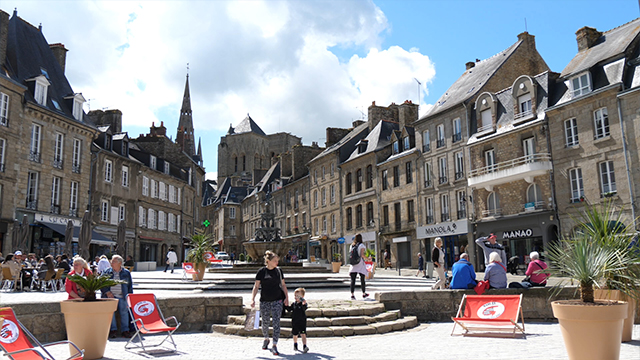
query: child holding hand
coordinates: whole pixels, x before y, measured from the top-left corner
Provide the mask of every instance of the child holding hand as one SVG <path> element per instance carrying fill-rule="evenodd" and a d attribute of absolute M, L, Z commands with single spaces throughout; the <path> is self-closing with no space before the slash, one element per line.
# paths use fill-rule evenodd
<path fill-rule="evenodd" d="M 294 293 L 295 297 L 295 302 L 291 305 L 292 317 L 292 332 L 294 344 L 294 351 L 298 351 L 298 346 L 297 342 L 298 336 L 301 336 L 303 345 L 302 353 L 307 353 L 309 349 L 307 345 L 306 327 L 307 321 L 306 311 L 307 307 L 307 303 L 304 298 L 305 294 L 305 288 L 297 288 Z"/>

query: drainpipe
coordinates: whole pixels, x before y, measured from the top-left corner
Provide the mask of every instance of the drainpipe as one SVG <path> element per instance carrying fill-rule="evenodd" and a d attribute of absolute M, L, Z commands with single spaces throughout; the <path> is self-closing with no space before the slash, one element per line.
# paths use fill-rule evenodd
<path fill-rule="evenodd" d="M 627 143 L 625 134 L 624 123 L 622 116 L 621 104 L 621 100 L 619 96 L 617 96 L 617 107 L 618 115 L 620 123 L 620 128 L 622 137 L 622 141 L 626 172 L 628 182 L 632 216 L 634 231 L 637 230 L 635 207 L 636 207 L 634 199 L 634 193 L 632 185 L 632 180 L 630 172 L 630 168 L 628 156 Z"/>
<path fill-rule="evenodd" d="M 552 204 L 554 212 L 554 216 L 558 224 L 558 237 L 560 238 L 562 233 L 561 224 L 558 215 L 558 210 L 556 194 L 554 161 L 553 160 L 552 149 L 550 139 L 549 119 L 547 118 L 545 112 L 545 122 L 544 124 L 546 141 L 547 143 L 547 150 L 551 157 L 552 170 L 549 174 L 549 179 L 551 187 Z"/>
<path fill-rule="evenodd" d="M 468 210 L 467 221 L 468 225 L 471 225 L 469 219 L 470 218 L 475 219 L 475 207 L 469 199 L 473 199 L 473 189 L 467 186 L 467 212 Z M 467 132 L 467 139 L 469 139 L 471 135 L 470 122 L 469 110 L 467 107 L 466 101 L 463 101 L 462 104 L 465 109 L 465 113 Z M 475 238 L 475 234 L 473 225 L 469 227 L 467 235 L 468 241 L 467 248 L 474 243 L 473 241 Z M 478 258 L 477 253 L 477 246 L 472 246 L 473 251 L 467 252 L 470 256 L 470 261 L 473 265 L 475 262 L 477 267 L 476 259 Z M 468 146 L 465 146 L 464 148 L 467 161 L 467 174 L 471 169 L 471 165 L 470 152 Z"/>
<path fill-rule="evenodd" d="M 87 210 L 91 211 L 94 182 L 97 180 L 94 177 L 94 168 L 95 168 L 98 156 L 104 150 L 93 143 L 96 138 L 97 137 L 93 137 L 90 146 L 91 157 L 90 168 L 90 174 L 89 189 L 88 191 L 89 195 L 88 199 Z M 92 150 L 94 147 L 98 149 L 97 151 Z M 98 134 L 93 134 L 96 135 Z"/>

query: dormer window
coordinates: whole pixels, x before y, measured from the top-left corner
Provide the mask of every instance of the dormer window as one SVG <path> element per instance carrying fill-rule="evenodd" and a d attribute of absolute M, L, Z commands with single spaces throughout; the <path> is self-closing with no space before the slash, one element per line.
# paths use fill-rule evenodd
<path fill-rule="evenodd" d="M 526 116 L 526 115 L 531 113 L 532 109 L 531 100 L 531 95 L 532 94 L 528 93 L 518 97 L 518 101 L 520 114 L 524 114 L 521 116 Z"/>
<path fill-rule="evenodd" d="M 128 157 L 129 154 L 128 141 L 122 141 L 121 155 Z"/>
<path fill-rule="evenodd" d="M 575 77 L 571 79 L 572 97 L 576 97 L 587 94 L 591 91 L 590 77 L 588 73 L 583 74 Z"/>
<path fill-rule="evenodd" d="M 155 156 L 151 155 L 150 156 L 150 168 L 155 170 L 156 168 L 156 160 L 157 160 Z"/>
<path fill-rule="evenodd" d="M 491 109 L 488 109 L 481 112 L 481 122 L 478 127 L 478 131 L 481 132 L 492 128 L 492 118 Z"/>
<path fill-rule="evenodd" d="M 364 139 L 361 139 L 357 144 L 358 154 L 365 153 L 368 145 L 368 140 Z M 324 176 L 323 177 L 324 179 Z"/>
<path fill-rule="evenodd" d="M 165 161 L 164 164 L 164 172 L 165 174 L 169 174 L 170 172 L 170 166 L 169 162 Z"/>
<path fill-rule="evenodd" d="M 521 75 L 514 83 L 512 87 L 512 97 L 514 112 L 514 124 L 530 120 L 536 112 L 536 99 L 537 83 L 530 77 L 526 75 Z"/>
<path fill-rule="evenodd" d="M 393 152 L 394 154 L 398 154 L 399 152 L 399 140 L 398 142 L 397 140 L 393 142 Z"/>
<path fill-rule="evenodd" d="M 104 149 L 109 150 L 111 150 L 112 144 L 112 136 L 109 134 L 105 134 Z"/>
<path fill-rule="evenodd" d="M 50 83 L 44 75 L 41 75 L 32 80 L 36 81 L 35 82 L 34 97 L 36 102 L 41 105 L 46 106 L 48 90 Z"/>
<path fill-rule="evenodd" d="M 74 118 L 79 121 L 82 121 L 83 109 L 83 105 L 85 101 L 84 97 L 80 94 L 76 94 L 76 95 L 73 101 L 73 109 L 72 113 Z"/>
<path fill-rule="evenodd" d="M 408 136 L 404 138 L 404 146 L 403 150 L 405 151 L 410 149 L 410 139 Z"/>

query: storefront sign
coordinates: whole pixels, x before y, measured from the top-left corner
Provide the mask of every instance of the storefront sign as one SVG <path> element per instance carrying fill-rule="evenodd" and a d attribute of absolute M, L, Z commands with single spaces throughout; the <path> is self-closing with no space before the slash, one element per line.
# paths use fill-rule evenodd
<path fill-rule="evenodd" d="M 39 222 L 58 224 L 65 225 L 65 227 L 70 219 L 75 226 L 81 227 L 81 221 L 76 219 L 60 216 L 54 214 L 50 214 L 36 213 L 35 216 L 35 220 Z"/>
<path fill-rule="evenodd" d="M 438 224 L 419 227 L 416 229 L 418 239 L 429 238 L 439 236 L 446 236 L 467 234 L 468 230 L 468 220 L 460 220 L 455 222 L 446 222 Z"/>
<path fill-rule="evenodd" d="M 392 241 L 394 243 L 409 242 L 409 237 L 406 236 L 404 237 L 393 238 Z"/>
<path fill-rule="evenodd" d="M 309 241 L 309 246 L 320 246 L 320 241 Z"/>
<path fill-rule="evenodd" d="M 503 234 L 502 238 L 505 239 L 527 238 L 533 236 L 533 230 L 530 228 L 526 229 L 524 229 L 509 231 L 504 231 Z"/>

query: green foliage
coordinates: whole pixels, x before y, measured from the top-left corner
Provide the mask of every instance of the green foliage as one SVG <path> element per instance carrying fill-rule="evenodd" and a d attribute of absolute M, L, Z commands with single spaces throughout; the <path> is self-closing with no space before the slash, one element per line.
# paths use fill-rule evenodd
<path fill-rule="evenodd" d="M 375 261 L 375 259 L 376 255 L 374 250 L 367 248 L 365 251 L 365 257 L 371 258 L 371 261 Z"/>
<path fill-rule="evenodd" d="M 334 253 L 333 256 L 333 261 L 336 262 L 340 262 L 342 257 L 343 256 L 339 253 Z"/>
<path fill-rule="evenodd" d="M 251 256 L 247 256 L 247 260 L 246 261 L 250 263 L 254 262 L 253 261 L 253 260 Z"/>
<path fill-rule="evenodd" d="M 85 277 L 75 274 L 67 277 L 67 279 L 75 283 L 85 291 L 84 301 L 96 301 L 96 292 L 104 288 L 113 286 L 127 282 L 120 280 L 115 280 L 106 275 L 96 275 L 92 273 Z"/>
<path fill-rule="evenodd" d="M 206 233 L 202 230 L 196 229 L 195 234 L 191 238 L 190 245 L 190 249 L 187 254 L 187 261 L 193 263 L 194 267 L 201 264 L 206 264 L 208 263 L 204 256 L 206 252 L 213 251 L 214 249 L 214 241 L 211 235 Z"/>
<path fill-rule="evenodd" d="M 240 253 L 239 256 L 239 261 L 245 261 L 245 255 L 244 253 Z"/>

